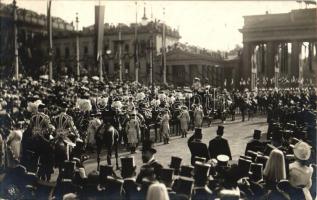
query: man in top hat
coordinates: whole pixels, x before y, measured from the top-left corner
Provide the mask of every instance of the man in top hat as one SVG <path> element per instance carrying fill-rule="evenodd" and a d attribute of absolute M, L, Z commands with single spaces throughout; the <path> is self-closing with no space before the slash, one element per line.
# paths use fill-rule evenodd
<path fill-rule="evenodd" d="M 196 128 L 194 134 L 189 138 L 188 142 L 188 146 L 190 150 L 191 154 L 191 163 L 194 167 L 195 163 L 195 158 L 196 156 L 205 158 L 207 162 L 210 158 L 210 156 L 208 150 L 207 145 L 201 141 L 202 139 L 202 129 L 200 128 Z"/>
<path fill-rule="evenodd" d="M 56 128 L 56 137 L 59 137 L 63 139 L 67 146 L 67 160 L 71 159 L 70 158 L 70 153 L 71 147 L 75 147 L 75 140 L 83 142 L 82 141 L 79 136 L 79 134 L 73 120 L 73 118 L 66 113 L 67 111 L 68 106 L 66 102 L 62 102 L 61 105 L 61 113 L 56 116 L 53 117 L 53 122 Z"/>
<path fill-rule="evenodd" d="M 195 170 L 194 174 L 195 186 L 193 191 L 193 195 L 192 199 L 195 200 L 203 200 L 212 199 L 212 191 L 207 187 L 208 181 L 209 173 L 211 165 L 205 163 L 197 162 L 195 164 Z"/>
<path fill-rule="evenodd" d="M 160 170 L 164 167 L 155 159 L 154 155 L 157 151 L 153 147 L 153 142 L 149 140 L 145 140 L 143 143 L 142 152 L 142 160 L 144 164 L 141 168 L 141 169 L 144 167 L 150 167 L 154 169 L 154 173 L 156 176 L 156 178 L 159 178 L 160 172 Z M 145 176 L 142 172 L 141 170 L 137 178 L 137 182 L 141 182 L 142 180 Z"/>
<path fill-rule="evenodd" d="M 262 142 L 260 141 L 261 137 L 261 131 L 259 130 L 254 130 L 253 139 L 247 143 L 246 150 L 245 149 L 245 154 L 246 154 L 248 150 L 254 151 L 255 152 L 259 151 L 262 152 L 264 148 L 264 146 Z"/>
<path fill-rule="evenodd" d="M 230 148 L 227 140 L 223 138 L 222 137 L 224 133 L 224 127 L 222 126 L 218 126 L 217 135 L 214 139 L 210 140 L 209 145 L 209 153 L 211 158 L 217 158 L 217 156 L 221 154 L 229 156 L 230 160 L 232 159 L 231 154 Z"/>
<path fill-rule="evenodd" d="M 139 195 L 139 186 L 136 182 L 136 175 L 135 171 L 136 167 L 135 163 L 134 158 L 133 156 L 129 156 L 121 158 L 121 167 L 122 165 L 121 171 L 121 175 L 123 179 L 124 183 L 123 184 L 123 189 L 125 193 L 125 199 L 130 200 L 134 199 L 138 199 Z"/>

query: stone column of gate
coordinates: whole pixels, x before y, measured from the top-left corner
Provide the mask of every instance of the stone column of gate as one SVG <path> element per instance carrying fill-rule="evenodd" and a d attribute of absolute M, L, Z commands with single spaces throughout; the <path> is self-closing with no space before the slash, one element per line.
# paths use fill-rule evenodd
<path fill-rule="evenodd" d="M 185 68 L 185 74 L 184 81 L 185 79 L 185 84 L 189 84 L 190 86 L 192 79 L 191 81 L 192 74 L 191 73 L 189 64 L 185 64 L 184 66 Z"/>
<path fill-rule="evenodd" d="M 245 81 L 246 80 L 249 78 L 251 79 L 251 68 L 252 70 L 251 61 L 251 57 L 254 45 L 251 44 L 253 43 L 248 42 L 244 42 L 243 45 L 243 64 L 242 64 L 239 76 L 239 79 L 240 81 L 242 77 Z M 254 82 L 251 82 L 250 86 L 254 85 Z M 252 89 L 254 88 L 249 88 Z"/>
<path fill-rule="evenodd" d="M 267 46 L 266 51 L 267 51 L 265 55 L 266 55 L 266 67 L 265 74 L 268 78 L 270 81 L 269 87 L 274 87 L 274 83 L 273 85 L 272 80 L 274 80 L 275 73 L 274 58 L 276 51 L 276 46 L 277 46 L 273 41 L 269 41 L 268 43 L 267 41 Z"/>
<path fill-rule="evenodd" d="M 199 77 L 197 77 L 201 79 L 201 82 L 203 82 L 203 67 L 200 63 L 200 65 L 197 65 L 198 69 L 198 70 Z"/>
<path fill-rule="evenodd" d="M 291 64 L 289 73 L 288 73 L 291 78 L 294 76 L 297 80 L 302 77 L 301 76 L 299 66 L 300 62 L 299 61 L 299 57 L 301 52 L 301 48 L 302 42 L 296 41 L 294 41 L 290 44 L 292 44 L 291 51 Z"/>

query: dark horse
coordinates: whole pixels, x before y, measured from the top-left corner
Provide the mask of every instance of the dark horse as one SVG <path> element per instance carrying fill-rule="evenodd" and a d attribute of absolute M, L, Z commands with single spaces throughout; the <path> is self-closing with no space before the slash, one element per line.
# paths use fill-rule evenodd
<path fill-rule="evenodd" d="M 105 145 L 107 149 L 107 164 L 110 165 L 111 165 L 111 163 L 112 151 L 115 150 L 116 165 L 117 169 L 119 169 L 118 158 L 118 148 L 119 134 L 117 130 L 109 123 L 111 122 L 106 122 L 102 124 L 101 124 L 97 130 L 95 136 L 96 143 L 97 147 L 97 164 L 98 164 L 97 168 L 99 169 L 100 163 L 100 156 L 103 145 Z"/>

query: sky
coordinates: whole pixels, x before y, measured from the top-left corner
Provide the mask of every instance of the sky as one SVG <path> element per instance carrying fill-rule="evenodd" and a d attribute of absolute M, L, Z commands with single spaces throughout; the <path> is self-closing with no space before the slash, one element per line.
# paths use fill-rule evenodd
<path fill-rule="evenodd" d="M 76 13 L 79 15 L 79 28 L 94 24 L 94 6 L 100 4 L 105 6 L 105 23 L 115 24 L 120 23 L 125 23 L 127 24 L 136 22 L 136 9 L 139 23 L 143 15 L 144 5 L 146 8 L 146 13 L 148 18 L 163 20 L 170 26 L 180 31 L 181 38 L 180 42 L 189 44 L 216 51 L 217 50 L 225 51 L 233 48 L 238 44 L 242 47 L 242 34 L 237 30 L 243 27 L 243 16 L 265 14 L 266 10 L 270 13 L 285 13 L 294 9 L 305 8 L 305 5 L 298 4 L 296 1 L 236 1 L 178 1 L 137 1 L 137 7 L 134 1 L 108 1 L 103 0 L 99 1 L 93 0 L 52 0 L 52 15 L 63 19 L 69 22 L 75 21 Z M 41 14 L 46 14 L 47 0 L 17 0 L 17 6 L 35 11 Z M 1 2 L 7 3 L 11 3 L 13 0 L 1 0 Z M 163 15 L 163 8 L 165 8 L 165 15 Z"/>

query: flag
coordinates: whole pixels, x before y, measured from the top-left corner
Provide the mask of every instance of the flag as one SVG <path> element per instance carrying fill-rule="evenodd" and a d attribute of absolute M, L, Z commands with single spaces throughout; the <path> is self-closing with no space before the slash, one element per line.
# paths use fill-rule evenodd
<path fill-rule="evenodd" d="M 224 85 L 226 88 L 227 81 L 225 78 Z"/>
<path fill-rule="evenodd" d="M 102 6 L 98 5 L 100 6 L 95 6 L 95 35 L 96 47 L 95 45 L 96 51 L 96 56 L 97 62 L 99 59 L 102 55 L 103 45 L 104 27 L 104 22 L 105 6 Z"/>
<path fill-rule="evenodd" d="M 231 84 L 232 85 L 234 85 L 234 79 L 232 77 Z"/>

